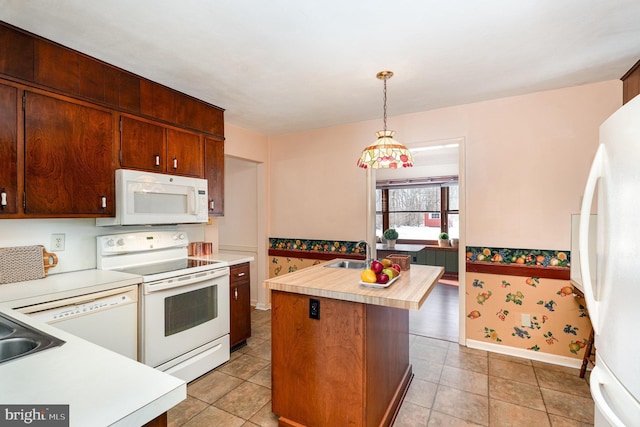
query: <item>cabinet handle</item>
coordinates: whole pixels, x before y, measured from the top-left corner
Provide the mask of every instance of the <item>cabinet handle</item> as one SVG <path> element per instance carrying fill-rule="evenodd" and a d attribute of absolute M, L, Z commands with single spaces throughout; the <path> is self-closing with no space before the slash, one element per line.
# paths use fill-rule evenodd
<path fill-rule="evenodd" d="M 234 288 L 234 298 L 237 302 L 238 298 L 238 293 L 237 288 Z"/>
<path fill-rule="evenodd" d="M 101 207 L 102 209 L 106 209 L 107 207 L 107 199 L 105 195 L 101 196 Z"/>
<path fill-rule="evenodd" d="M 210 210 L 214 210 L 215 208 L 215 203 L 213 199 L 208 203 L 210 203 L 209 208 Z"/>
<path fill-rule="evenodd" d="M 173 160 L 173 168 L 174 170 L 178 168 L 178 162 L 176 157 L 174 157 Z"/>
<path fill-rule="evenodd" d="M 242 273 L 238 273 L 237 276 L 238 277 L 243 277 L 246 273 L 244 272 L 240 272 Z"/>
<path fill-rule="evenodd" d="M 7 205 L 7 194 L 5 188 L 2 188 L 0 194 L 0 208 L 5 209 L 5 208 Z"/>
<path fill-rule="evenodd" d="M 156 167 L 159 167 L 160 165 L 160 156 L 159 154 L 155 154 L 154 157 L 154 162 Z"/>

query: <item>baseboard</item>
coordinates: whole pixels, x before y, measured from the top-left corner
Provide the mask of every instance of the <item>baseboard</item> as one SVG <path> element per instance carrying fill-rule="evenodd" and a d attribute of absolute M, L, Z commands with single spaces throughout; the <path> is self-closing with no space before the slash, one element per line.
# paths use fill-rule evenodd
<path fill-rule="evenodd" d="M 255 309 L 258 310 L 264 310 L 262 311 L 270 310 L 271 308 L 270 304 L 255 303 Z"/>
<path fill-rule="evenodd" d="M 580 369 L 582 363 L 582 359 L 578 359 L 545 353 L 541 353 L 530 350 L 521 349 L 502 345 L 467 339 L 466 344 L 468 347 L 476 349 L 489 351 L 495 353 L 504 354 L 552 364 Z"/>

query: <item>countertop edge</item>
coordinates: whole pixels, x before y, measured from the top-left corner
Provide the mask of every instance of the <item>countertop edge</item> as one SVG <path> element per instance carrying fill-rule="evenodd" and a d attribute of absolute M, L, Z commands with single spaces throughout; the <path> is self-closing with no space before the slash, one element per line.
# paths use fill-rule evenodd
<path fill-rule="evenodd" d="M 187 397 L 187 387 L 185 381 L 108 350 L 69 333 L 0 305 L 0 312 L 16 319 L 28 325 L 65 341 L 64 345 L 4 363 L 0 365 L 3 381 L 0 387 L 0 401 L 7 404 L 37 404 L 52 403 L 69 404 L 71 426 L 92 425 L 109 425 L 128 426 L 145 424 L 167 411 Z M 90 389 L 84 389 L 87 378 L 92 378 Z M 109 367 L 105 376 L 105 366 Z"/>
<path fill-rule="evenodd" d="M 226 252 L 217 252 L 207 255 L 191 256 L 188 258 L 195 259 L 211 261 L 219 261 L 226 262 L 230 266 L 254 261 L 254 257 L 250 255 L 234 253 Z"/>
<path fill-rule="evenodd" d="M 32 305 L 114 289 L 142 283 L 142 277 L 137 275 L 107 270 L 91 269 L 49 275 L 46 278 L 0 285 L 0 304 L 10 308 L 17 308 Z"/>
<path fill-rule="evenodd" d="M 424 270 L 426 275 L 416 277 L 416 281 L 425 283 L 419 286 L 414 290 L 420 294 L 410 293 L 412 298 L 401 298 L 393 295 L 393 286 L 404 286 L 408 284 L 400 281 L 393 284 L 388 288 L 371 288 L 361 285 L 353 289 L 353 280 L 357 283 L 360 270 L 336 268 L 332 268 L 321 274 L 322 280 L 315 277 L 321 269 L 338 259 L 322 263 L 290 273 L 265 280 L 262 285 L 268 289 L 305 295 L 323 297 L 353 302 L 414 310 L 419 310 L 428 296 L 444 273 L 444 267 L 426 266 L 415 266 L 414 270 Z M 346 291 L 317 284 L 320 282 L 324 283 L 340 281 L 339 274 L 346 274 L 350 276 L 347 280 L 354 291 Z M 313 279 L 307 278 L 309 273 Z M 294 282 L 300 277 L 299 283 Z M 432 282 L 427 284 L 428 279 Z"/>

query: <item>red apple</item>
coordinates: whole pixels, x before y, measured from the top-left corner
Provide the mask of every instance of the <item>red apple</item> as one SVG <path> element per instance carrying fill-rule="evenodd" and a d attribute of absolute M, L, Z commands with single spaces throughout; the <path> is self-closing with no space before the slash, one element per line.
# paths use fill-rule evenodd
<path fill-rule="evenodd" d="M 374 273 L 378 274 L 382 271 L 384 267 L 382 263 L 377 260 L 373 260 L 375 261 L 372 261 L 370 268 Z"/>
<path fill-rule="evenodd" d="M 385 284 L 389 281 L 389 277 L 388 275 L 384 273 L 381 273 L 376 275 L 377 280 L 376 282 L 380 284 Z"/>
<path fill-rule="evenodd" d="M 395 263 L 390 266 L 395 269 L 399 272 L 402 271 L 399 264 Z"/>

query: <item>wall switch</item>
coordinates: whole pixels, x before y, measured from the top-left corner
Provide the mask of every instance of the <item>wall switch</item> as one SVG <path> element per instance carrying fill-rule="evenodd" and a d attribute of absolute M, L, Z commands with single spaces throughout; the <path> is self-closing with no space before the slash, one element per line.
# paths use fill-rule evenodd
<path fill-rule="evenodd" d="M 51 250 L 54 252 L 60 251 L 64 251 L 65 249 L 65 234 L 52 234 L 51 237 Z"/>
<path fill-rule="evenodd" d="M 320 300 L 311 298 L 309 301 L 309 318 L 319 320 L 320 318 Z"/>
<path fill-rule="evenodd" d="M 531 328 L 532 326 L 531 320 L 531 316 L 528 314 L 521 314 L 521 324 L 524 328 L 525 327 Z"/>

